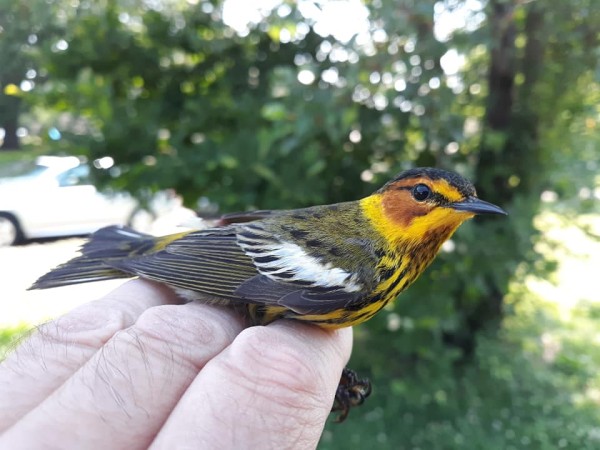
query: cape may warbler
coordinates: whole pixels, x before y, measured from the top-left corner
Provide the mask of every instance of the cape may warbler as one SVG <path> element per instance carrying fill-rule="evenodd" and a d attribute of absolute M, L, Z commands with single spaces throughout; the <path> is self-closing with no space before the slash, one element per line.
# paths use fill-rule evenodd
<path fill-rule="evenodd" d="M 81 249 L 82 254 L 41 277 L 31 288 L 39 289 L 114 278 L 138 276 L 167 284 L 187 299 L 232 305 L 243 311 L 254 324 L 265 324 L 280 318 L 305 321 L 327 328 L 352 326 L 369 319 L 411 284 L 433 260 L 440 247 L 464 221 L 478 214 L 507 214 L 500 208 L 477 198 L 473 184 L 457 174 L 433 168 L 418 168 L 402 172 L 372 195 L 357 201 L 282 211 L 261 211 L 224 216 L 217 227 L 154 238 L 123 227 L 109 227 L 97 231 Z M 370 392 L 370 382 L 358 379 L 351 370 L 344 370 L 333 408 L 342 411 L 341 419 L 345 418 L 350 406 L 359 405 Z"/>

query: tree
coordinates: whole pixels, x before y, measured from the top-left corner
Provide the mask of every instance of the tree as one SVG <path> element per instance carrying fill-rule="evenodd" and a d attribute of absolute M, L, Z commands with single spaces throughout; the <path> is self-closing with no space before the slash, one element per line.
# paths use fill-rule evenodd
<path fill-rule="evenodd" d="M 46 45 L 50 37 L 58 33 L 57 19 L 54 15 L 55 1 L 18 1 L 0 0 L 0 59 L 2 63 L 0 67 L 0 128 L 4 128 L 4 139 L 0 149 L 7 150 L 18 149 L 20 144 L 17 132 L 19 125 L 19 119 L 23 112 L 23 95 L 32 90 L 36 82 L 42 78 L 39 69 L 37 55 L 41 45 Z"/>

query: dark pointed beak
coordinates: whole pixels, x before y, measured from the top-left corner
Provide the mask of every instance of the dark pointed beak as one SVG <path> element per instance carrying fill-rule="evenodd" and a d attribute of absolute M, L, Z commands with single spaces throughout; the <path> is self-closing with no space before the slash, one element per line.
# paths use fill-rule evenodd
<path fill-rule="evenodd" d="M 476 197 L 468 197 L 466 200 L 452 203 L 448 206 L 458 211 L 462 211 L 469 212 L 476 214 L 492 214 L 509 215 L 503 209 L 491 203 L 481 200 Z"/>

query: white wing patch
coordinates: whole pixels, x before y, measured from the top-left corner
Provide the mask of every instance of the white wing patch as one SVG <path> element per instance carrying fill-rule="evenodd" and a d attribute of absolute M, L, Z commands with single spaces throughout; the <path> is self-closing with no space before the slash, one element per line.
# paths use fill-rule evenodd
<path fill-rule="evenodd" d="M 139 233 L 132 230 L 130 231 L 126 229 L 122 228 L 115 228 L 115 232 L 119 234 L 128 238 L 132 238 L 137 239 L 144 236 Z"/>
<path fill-rule="evenodd" d="M 337 287 L 347 292 L 359 292 L 362 288 L 355 274 L 350 273 L 329 263 L 324 264 L 316 258 L 307 254 L 299 245 L 288 242 L 272 242 L 266 242 L 262 240 L 251 242 L 244 240 L 237 241 L 247 255 L 253 259 L 260 273 L 277 282 L 292 282 L 297 281 L 311 284 L 306 287 Z M 288 274 L 285 276 L 277 274 Z"/>

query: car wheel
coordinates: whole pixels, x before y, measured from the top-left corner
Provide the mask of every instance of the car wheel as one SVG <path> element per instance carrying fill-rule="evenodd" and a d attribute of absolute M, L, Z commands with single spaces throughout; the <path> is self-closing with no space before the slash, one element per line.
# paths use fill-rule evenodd
<path fill-rule="evenodd" d="M 0 213 L 0 247 L 13 245 L 19 243 L 23 239 L 23 235 L 20 227 L 17 220 L 10 214 L 4 213 Z"/>
<path fill-rule="evenodd" d="M 146 233 L 152 233 L 156 217 L 153 213 L 143 208 L 139 208 L 134 211 L 131 215 L 128 221 L 128 225 L 135 230 L 139 232 Z"/>

